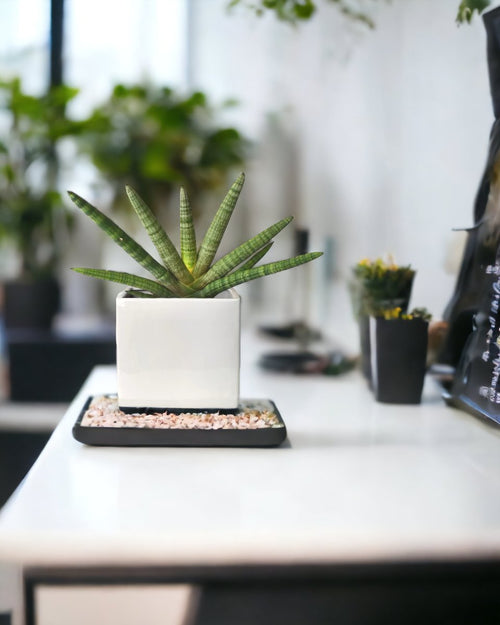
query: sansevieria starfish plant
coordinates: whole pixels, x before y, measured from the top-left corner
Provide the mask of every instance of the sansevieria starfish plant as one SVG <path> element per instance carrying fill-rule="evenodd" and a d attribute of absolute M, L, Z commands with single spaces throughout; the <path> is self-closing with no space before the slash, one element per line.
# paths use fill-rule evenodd
<path fill-rule="evenodd" d="M 217 251 L 244 184 L 243 172 L 234 182 L 215 215 L 198 249 L 197 246 L 192 211 L 188 197 L 184 189 L 180 189 L 180 254 L 151 210 L 133 188 L 125 187 L 128 197 L 133 208 L 146 230 L 159 255 L 160 263 L 112 220 L 77 194 L 69 192 L 71 200 L 137 262 L 151 274 L 152 279 L 129 273 L 110 270 L 87 268 L 72 268 L 77 272 L 93 277 L 123 284 L 133 288 L 128 292 L 135 297 L 187 298 L 210 298 L 228 289 L 248 281 L 295 267 L 321 256 L 322 252 L 311 252 L 283 260 L 257 265 L 270 248 L 276 235 L 291 222 L 292 217 L 284 218 L 237 247 L 214 262 Z"/>

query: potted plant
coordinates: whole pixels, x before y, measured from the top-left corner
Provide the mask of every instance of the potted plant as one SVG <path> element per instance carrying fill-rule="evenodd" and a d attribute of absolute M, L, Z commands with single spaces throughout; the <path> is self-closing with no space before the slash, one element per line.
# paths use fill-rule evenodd
<path fill-rule="evenodd" d="M 141 408 L 234 409 L 239 400 L 240 298 L 232 289 L 239 284 L 311 261 L 322 254 L 315 251 L 284 260 L 257 265 L 271 247 L 274 237 L 291 222 L 291 217 L 280 220 L 214 262 L 219 245 L 235 207 L 244 182 L 242 173 L 235 181 L 218 209 L 198 248 L 191 205 L 184 188 L 180 192 L 180 253 L 152 211 L 138 193 L 130 187 L 125 188 L 131 204 L 159 254 L 160 263 L 113 221 L 78 195 L 70 192 L 71 199 L 116 243 L 150 274 L 149 278 L 124 272 L 100 269 L 74 268 L 81 274 L 124 284 L 130 287 L 118 296 L 116 308 L 117 318 L 116 333 L 117 347 L 118 397 L 120 408 L 130 410 Z"/>
<path fill-rule="evenodd" d="M 113 208 L 127 208 L 122 191 L 126 185 L 132 186 L 155 211 L 166 208 L 170 198 L 180 185 L 184 187 L 195 206 L 201 192 L 225 188 L 228 173 L 242 165 L 247 153 L 248 143 L 235 128 L 218 125 L 214 119 L 214 112 L 203 92 L 197 91 L 183 95 L 170 88 L 143 84 L 126 85 L 117 84 L 105 102 L 96 107 L 84 122 L 86 131 L 79 143 L 83 151 L 88 154 L 105 181 L 113 187 Z"/>
<path fill-rule="evenodd" d="M 354 266 L 349 284 L 353 312 L 359 326 L 361 354 L 361 369 L 367 380 L 371 379 L 371 367 L 369 329 L 369 317 L 377 314 L 383 310 L 399 307 L 403 312 L 407 310 L 411 293 L 415 272 L 410 266 L 399 266 L 390 258 L 386 263 L 383 259 L 379 258 L 373 261 L 364 258 Z"/>
<path fill-rule="evenodd" d="M 77 91 L 66 86 L 53 87 L 46 95 L 38 97 L 25 93 L 18 77 L 8 81 L 0 82 L 0 105 L 6 114 L 8 127 L 0 142 L 0 243 L 11 249 L 15 255 L 18 267 L 14 277 L 4 275 L 4 316 L 7 327 L 37 327 L 48 328 L 58 307 L 59 293 L 56 271 L 63 240 L 71 221 L 71 217 L 56 189 L 57 160 L 56 155 L 57 145 L 61 139 L 78 131 L 78 123 L 67 118 L 64 111 L 68 102 L 76 95 Z"/>
<path fill-rule="evenodd" d="M 416 308 L 406 315 L 400 307 L 382 311 L 378 316 L 370 316 L 371 367 L 373 388 L 376 400 L 381 402 L 413 404 L 420 403 L 425 375 L 428 338 L 428 327 L 431 316 L 425 308 Z"/>

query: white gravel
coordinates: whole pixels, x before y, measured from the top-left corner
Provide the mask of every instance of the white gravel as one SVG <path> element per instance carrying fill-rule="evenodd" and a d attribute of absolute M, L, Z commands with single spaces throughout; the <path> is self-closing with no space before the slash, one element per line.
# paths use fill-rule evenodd
<path fill-rule="evenodd" d="M 117 397 L 111 396 L 98 396 L 93 398 L 81 421 L 81 426 L 86 427 L 140 428 L 163 429 L 201 429 L 205 430 L 232 429 L 242 430 L 283 427 L 282 423 L 274 411 L 271 404 L 265 401 L 242 403 L 239 408 L 240 411 L 234 414 L 211 413 L 201 412 L 197 413 L 189 412 L 178 414 L 170 412 L 161 412 L 150 414 L 142 413 L 128 414 L 119 409 Z"/>

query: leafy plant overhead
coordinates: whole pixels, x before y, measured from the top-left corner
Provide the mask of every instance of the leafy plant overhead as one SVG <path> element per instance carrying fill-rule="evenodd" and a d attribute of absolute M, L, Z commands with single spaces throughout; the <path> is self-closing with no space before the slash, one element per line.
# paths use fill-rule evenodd
<path fill-rule="evenodd" d="M 23 91 L 20 79 L 16 78 L 8 81 L 0 81 L 0 115 L 5 121 L 5 130 L 0 137 L 0 242 L 10 242 L 21 256 L 21 275 L 34 277 L 53 273 L 60 250 L 58 231 L 69 224 L 70 214 L 65 209 L 60 195 L 56 189 L 56 153 L 58 142 L 65 137 L 79 133 L 81 125 L 65 116 L 65 106 L 77 95 L 77 90 L 66 86 L 53 87 L 47 94 L 39 96 L 30 95 Z"/>
<path fill-rule="evenodd" d="M 120 85 L 115 86 L 106 102 L 96 108 L 85 122 L 86 132 L 81 144 L 105 179 L 112 182 L 115 193 L 115 201 L 120 202 L 124 185 L 132 185 L 149 204 L 155 207 L 165 202 L 165 198 L 182 185 L 194 200 L 202 191 L 221 188 L 227 184 L 226 175 L 235 167 L 240 168 L 245 159 L 248 146 L 246 141 L 235 128 L 217 125 L 214 121 L 214 113 L 205 94 L 199 91 L 182 96 L 170 88 L 144 85 Z"/>
<path fill-rule="evenodd" d="M 151 210 L 138 193 L 130 187 L 126 188 L 127 195 L 134 210 L 145 228 L 161 259 L 161 264 L 105 214 L 74 193 L 69 192 L 72 201 L 137 262 L 150 273 L 154 280 L 129 273 L 89 268 L 73 268 L 78 272 L 88 276 L 124 284 L 132 288 L 130 294 L 137 297 L 185 297 L 208 298 L 237 285 L 274 273 L 292 268 L 321 256 L 321 252 L 306 253 L 289 259 L 257 265 L 270 248 L 276 235 L 291 222 L 292 217 L 282 219 L 231 251 L 215 262 L 215 257 L 245 181 L 242 173 L 232 185 L 209 226 L 199 248 L 197 246 L 191 205 L 185 190 L 181 186 L 180 197 L 180 254 Z"/>
<path fill-rule="evenodd" d="M 319 0 L 230 0 L 229 5 L 230 9 L 241 4 L 252 11 L 257 15 L 262 15 L 268 12 L 273 12 L 280 20 L 295 24 L 309 20 L 317 13 Z M 348 18 L 366 25 L 372 29 L 375 25 L 373 19 L 363 7 L 368 3 L 357 0 L 323 0 L 323 4 L 328 4 L 335 8 L 342 14 Z M 459 5 L 456 19 L 457 23 L 470 23 L 475 13 L 479 15 L 491 5 L 491 0 L 462 0 Z M 380 0 L 370 0 L 374 3 Z"/>
<path fill-rule="evenodd" d="M 261 16 L 268 12 L 274 12 L 278 19 L 294 24 L 311 19 L 317 10 L 317 0 L 258 0 L 254 1 L 246 0 L 231 0 L 228 6 L 231 8 L 242 5 L 254 12 L 256 15 Z M 347 18 L 362 23 L 370 28 L 374 28 L 374 22 L 370 14 L 361 8 L 359 1 L 339 0 L 325 0 Z"/>
<path fill-rule="evenodd" d="M 457 23 L 461 24 L 465 22 L 470 23 L 475 13 L 479 15 L 486 9 L 490 6 L 492 0 L 462 0 L 459 6 L 457 16 Z"/>

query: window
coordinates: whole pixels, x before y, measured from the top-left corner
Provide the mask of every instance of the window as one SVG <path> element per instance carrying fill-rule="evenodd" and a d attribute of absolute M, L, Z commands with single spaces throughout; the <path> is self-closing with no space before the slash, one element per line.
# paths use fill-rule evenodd
<path fill-rule="evenodd" d="M 22 76 L 25 87 L 28 91 L 38 92 L 44 90 L 48 83 L 50 27 L 50 0 L 0 0 L 0 22 L 2 26 L 2 36 L 0 40 L 0 78 L 9 78 L 16 75 Z"/>
<path fill-rule="evenodd" d="M 149 81 L 162 85 L 170 85 L 181 88 L 185 86 L 187 71 L 187 0 L 123 0 L 119 3 L 96 0 L 66 0 L 65 19 L 65 81 L 81 89 L 80 103 L 95 104 L 107 96 L 112 85 L 121 82 L 127 83 Z"/>

